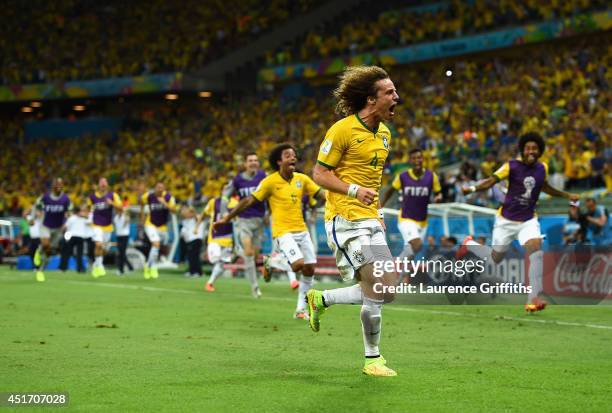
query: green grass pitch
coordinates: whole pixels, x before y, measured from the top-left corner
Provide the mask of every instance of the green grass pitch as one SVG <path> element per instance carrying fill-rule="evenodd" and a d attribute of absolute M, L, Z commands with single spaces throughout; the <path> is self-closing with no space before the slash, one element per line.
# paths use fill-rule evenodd
<path fill-rule="evenodd" d="M 399 371 L 397 378 L 372 378 L 362 375 L 362 342 L 358 306 L 334 306 L 322 320 L 321 333 L 312 333 L 305 322 L 292 319 L 296 295 L 285 282 L 261 283 L 264 295 L 259 301 L 251 298 L 247 283 L 241 279 L 220 279 L 215 293 L 204 293 L 202 279 L 186 279 L 176 272 L 161 272 L 161 279 L 146 281 L 134 273 L 122 278 L 112 275 L 97 280 L 74 273 L 47 272 L 46 283 L 35 283 L 32 272 L 16 272 L 0 266 L 0 392 L 69 392 L 70 407 L 52 411 L 113 412 L 140 411 L 261 412 L 447 412 L 612 411 L 612 306 L 552 306 L 541 314 L 525 315 L 521 306 L 385 306 L 381 349 L 391 367 Z"/>

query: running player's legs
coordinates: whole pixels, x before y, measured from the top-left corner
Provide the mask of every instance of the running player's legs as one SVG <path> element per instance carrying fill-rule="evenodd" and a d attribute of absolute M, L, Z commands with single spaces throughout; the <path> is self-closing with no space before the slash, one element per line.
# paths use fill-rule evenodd
<path fill-rule="evenodd" d="M 298 290 L 298 295 L 296 307 L 296 318 L 305 318 L 299 314 L 304 314 L 306 310 L 306 293 L 312 288 L 314 280 L 313 277 L 315 271 L 316 257 L 312 240 L 309 233 L 305 231 L 299 233 L 291 234 L 294 242 L 301 254 L 302 258 L 295 261 L 292 265 L 292 269 L 296 272 L 301 270 L 302 274 L 300 278 Z M 301 262 L 301 269 L 299 266 Z"/>
<path fill-rule="evenodd" d="M 46 253 L 50 254 L 51 250 L 51 229 L 43 225 L 41 225 L 40 230 L 40 244 L 39 246 L 41 250 L 45 253 Z"/>
<path fill-rule="evenodd" d="M 218 243 L 214 242 L 210 242 L 207 247 L 207 254 L 209 262 L 214 265 L 209 279 L 207 283 L 208 287 L 207 288 L 208 291 L 214 291 L 212 287 L 217 278 L 223 273 L 223 248 Z"/>
<path fill-rule="evenodd" d="M 150 248 L 147 264 L 149 268 L 155 268 L 156 266 L 161 246 L 163 231 L 160 231 L 159 228 L 153 225 L 145 225 L 145 231 L 148 238 L 151 244 L 151 250 Z"/>
<path fill-rule="evenodd" d="M 463 243 L 462 248 L 465 248 L 475 255 L 484 260 L 491 260 L 496 263 L 501 262 L 510 246 L 513 240 L 517 239 L 520 228 L 520 223 L 508 220 L 500 216 L 496 216 L 492 234 L 492 247 L 480 244 L 472 240 L 471 237 L 466 238 Z"/>
<path fill-rule="evenodd" d="M 525 222 L 521 223 L 518 235 L 519 243 L 525 248 L 529 261 L 528 275 L 529 283 L 532 288 L 528 296 L 528 300 L 527 311 L 542 310 L 546 306 L 537 298 L 543 291 L 543 262 L 542 237 L 538 220 L 535 217 Z"/>
<path fill-rule="evenodd" d="M 241 244 L 243 254 L 249 256 L 255 256 L 258 254 L 261 247 L 261 242 L 263 230 L 263 219 L 257 218 L 239 218 L 236 222 L 235 229 L 237 232 L 237 237 Z"/>
<path fill-rule="evenodd" d="M 51 254 L 53 245 L 57 245 L 59 241 L 59 237 L 62 235 L 60 229 L 51 229 L 41 224 L 40 231 L 40 243 L 34 254 L 33 262 L 36 272 L 36 277 L 37 281 L 46 281 L 43 272 L 48 260 L 48 258 Z"/>
<path fill-rule="evenodd" d="M 314 269 L 317 261 L 316 256 L 314 245 L 311 237 L 308 232 L 302 232 L 297 234 L 294 234 L 294 238 L 303 257 L 303 267 L 302 271 L 304 275 L 309 276 L 314 275 Z"/>
<path fill-rule="evenodd" d="M 255 254 L 254 248 L 251 237 L 249 233 L 245 231 L 240 231 L 238 238 L 239 238 L 243 254 L 243 255 L 248 256 L 254 256 Z"/>
<path fill-rule="evenodd" d="M 308 303 L 311 316 L 310 326 L 315 331 L 319 331 L 320 317 L 331 304 L 345 304 L 362 303 L 361 314 L 362 330 L 366 361 L 364 370 L 372 368 L 373 363 L 385 370 L 385 375 L 396 375 L 393 371 L 384 367 L 385 360 L 380 355 L 379 347 L 382 319 L 382 307 L 384 303 L 391 302 L 395 295 L 386 289 L 397 284 L 397 274 L 393 272 L 385 272 L 381 274 L 374 274 L 374 263 L 378 261 L 392 261 L 393 259 L 387 245 L 383 229 L 379 221 L 375 219 L 352 222 L 347 221 L 337 215 L 333 220 L 326 223 L 326 228 L 332 249 L 336 254 L 338 266 L 345 279 L 354 276 L 359 283 L 350 287 L 342 288 L 320 292 L 313 290 L 308 291 Z"/>
<path fill-rule="evenodd" d="M 92 269 L 92 276 L 97 277 L 102 276 L 106 274 L 103 263 L 103 259 L 105 251 L 110 240 L 111 232 L 104 231 L 103 228 L 94 225 L 93 230 L 93 236 L 92 238 L 95 244 L 95 258 L 94 263 Z"/>
<path fill-rule="evenodd" d="M 256 269 L 256 258 L 259 253 L 261 243 L 258 235 L 260 231 L 263 231 L 263 219 L 257 218 L 253 218 L 249 219 L 239 219 L 236 224 L 237 236 L 241 244 L 245 269 L 245 276 L 249 281 L 254 295 L 259 295 L 259 290 Z"/>

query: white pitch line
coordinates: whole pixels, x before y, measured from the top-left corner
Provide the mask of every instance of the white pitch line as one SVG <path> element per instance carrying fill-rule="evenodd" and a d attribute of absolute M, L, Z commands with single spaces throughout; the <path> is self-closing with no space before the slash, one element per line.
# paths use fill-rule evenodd
<path fill-rule="evenodd" d="M 79 281 L 67 280 L 57 280 L 67 283 L 71 284 L 84 285 L 95 285 L 107 287 L 112 288 L 119 288 L 137 290 L 141 290 L 155 292 L 173 292 L 187 294 L 198 294 L 198 291 L 177 289 L 173 289 L 156 287 L 142 286 L 134 285 L 116 284 L 96 282 Z"/>
<path fill-rule="evenodd" d="M 525 318 L 514 317 L 495 315 L 493 319 L 509 321 L 529 322 L 534 323 L 557 325 L 583 327 L 612 330 L 612 326 L 606 325 L 578 323 L 555 320 L 549 320 Z M 477 314 L 437 310 L 432 310 L 415 308 L 386 306 L 385 310 L 391 310 L 413 312 L 421 312 L 435 314 L 483 319 L 490 319 L 492 316 L 485 316 Z"/>
<path fill-rule="evenodd" d="M 590 328 L 608 330 L 612 330 L 612 326 L 588 323 L 580 323 L 555 320 L 548 320 L 502 316 L 501 315 L 487 316 L 471 313 L 440 310 L 432 310 L 421 308 L 398 307 L 389 305 L 385 307 L 385 311 L 391 310 L 393 311 L 416 312 L 451 316 L 458 317 L 463 317 L 492 320 L 490 318 L 501 320 L 566 326 Z M 64 280 L 56 280 L 53 281 L 59 281 L 71 284 L 84 285 L 93 285 L 112 288 L 139 290 L 154 292 L 169 292 L 185 294 L 200 294 L 200 291 L 143 286 L 82 281 Z M 294 299 L 283 297 L 265 297 L 266 300 L 289 301 L 294 301 Z M 239 297 L 245 297 L 245 294 L 225 293 L 221 293 L 225 295 Z"/>
<path fill-rule="evenodd" d="M 490 320 L 491 318 L 500 320 L 526 322 L 554 325 L 594 328 L 597 329 L 612 330 L 612 326 L 588 323 L 579 323 L 554 320 L 548 320 L 524 318 L 495 315 L 493 316 L 485 316 L 473 313 L 459 312 L 440 310 L 433 310 L 417 308 L 390 306 L 386 306 L 385 311 L 389 310 L 411 312 L 417 312 L 458 317 L 464 317 Z M 83 281 L 78 281 L 60 280 L 68 283 L 77 284 L 97 285 L 107 287 L 150 291 L 155 292 L 172 292 L 192 294 L 200 294 L 199 291 L 153 287 L 125 285 L 123 284 L 95 283 Z M 294 299 L 283 297 L 268 297 L 264 298 L 281 301 L 294 301 Z M 223 293 L 225 295 L 240 297 L 245 297 L 245 294 Z"/>

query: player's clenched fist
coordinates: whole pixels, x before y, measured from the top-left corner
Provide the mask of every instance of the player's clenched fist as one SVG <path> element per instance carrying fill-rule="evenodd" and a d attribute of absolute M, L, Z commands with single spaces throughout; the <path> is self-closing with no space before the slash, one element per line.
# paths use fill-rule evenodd
<path fill-rule="evenodd" d="M 373 203 L 377 195 L 377 192 L 369 188 L 361 187 L 357 190 L 356 198 L 361 202 L 366 205 L 369 205 Z"/>

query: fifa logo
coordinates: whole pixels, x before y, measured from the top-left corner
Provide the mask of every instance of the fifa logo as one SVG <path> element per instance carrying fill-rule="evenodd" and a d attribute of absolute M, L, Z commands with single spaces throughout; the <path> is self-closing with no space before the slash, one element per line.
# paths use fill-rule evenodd
<path fill-rule="evenodd" d="M 242 187 L 244 188 L 239 188 L 238 192 L 239 192 L 240 197 L 243 198 L 250 196 L 254 191 L 257 188 L 255 187 Z"/>
<path fill-rule="evenodd" d="M 105 210 L 110 208 L 110 206 L 104 201 L 100 201 L 102 202 L 98 202 L 94 203 L 93 208 L 95 210 Z"/>
<path fill-rule="evenodd" d="M 45 212 L 53 213 L 57 213 L 64 212 L 65 208 L 64 209 L 64 205 L 45 205 L 44 208 Z"/>
<path fill-rule="evenodd" d="M 531 198 L 531 194 L 533 190 L 535 187 L 536 182 L 534 177 L 530 176 L 529 176 L 525 178 L 524 177 L 523 184 L 525 188 L 525 192 L 521 195 L 524 198 L 529 199 Z"/>

